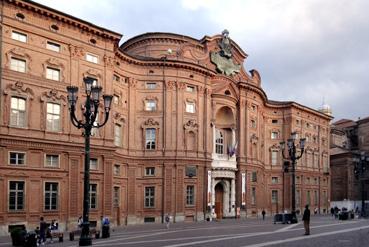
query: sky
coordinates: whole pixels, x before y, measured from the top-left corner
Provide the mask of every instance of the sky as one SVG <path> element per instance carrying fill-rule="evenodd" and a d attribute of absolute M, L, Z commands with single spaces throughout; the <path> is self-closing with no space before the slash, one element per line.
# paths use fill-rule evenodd
<path fill-rule="evenodd" d="M 257 69 L 261 75 L 263 89 L 270 100 L 294 101 L 315 109 L 321 107 L 323 102 L 331 106 L 336 121 L 342 118 L 346 118 L 355 120 L 369 116 L 369 25 L 369 0 L 210 0 L 61 0 L 37 0 L 35 1 L 113 31 L 123 34 L 123 42 L 137 35 L 148 32 L 168 32 L 186 35 L 198 39 L 206 35 L 210 36 L 220 34 L 225 28 L 230 32 L 229 37 L 234 41 L 249 55 L 244 64 L 245 70 Z"/>

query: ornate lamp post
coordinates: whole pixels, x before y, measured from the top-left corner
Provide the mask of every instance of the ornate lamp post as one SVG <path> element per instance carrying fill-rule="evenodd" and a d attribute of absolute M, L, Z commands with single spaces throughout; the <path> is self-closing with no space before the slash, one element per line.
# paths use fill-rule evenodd
<path fill-rule="evenodd" d="M 354 158 L 353 159 L 354 164 L 355 162 L 354 171 L 355 178 L 360 180 L 361 184 L 361 205 L 362 203 L 361 210 L 361 215 L 362 217 L 366 217 L 365 206 L 365 188 L 364 190 L 365 182 L 365 173 L 367 169 L 367 166 L 369 166 L 369 156 L 364 153 L 366 152 L 359 152 L 361 153 L 356 153 Z"/>
<path fill-rule="evenodd" d="M 83 109 L 83 120 L 78 120 L 75 114 L 77 98 L 78 87 L 74 86 L 67 86 L 70 115 L 72 124 L 79 129 L 83 127 L 84 131 L 83 134 L 85 138 L 85 153 L 84 176 L 83 212 L 82 233 L 79 242 L 79 246 L 87 246 L 92 245 L 89 228 L 89 198 L 90 176 L 89 172 L 90 160 L 90 137 L 92 128 L 99 128 L 105 125 L 108 119 L 112 97 L 111 95 L 103 95 L 105 111 L 105 119 L 102 124 L 96 123 L 94 124 L 98 112 L 99 100 L 102 87 L 98 86 L 93 86 L 94 79 L 90 78 L 84 78 L 86 98 Z"/>
<path fill-rule="evenodd" d="M 296 161 L 302 157 L 304 150 L 305 142 L 306 138 L 300 138 L 299 142 L 300 154 L 298 155 L 296 154 L 297 150 L 297 146 L 296 146 L 295 142 L 297 138 L 297 134 L 296 132 L 292 132 L 290 137 L 287 141 L 288 153 L 288 157 L 284 155 L 285 146 L 285 142 L 280 143 L 281 147 L 282 155 L 284 159 L 290 159 L 292 162 L 291 166 L 292 170 L 292 207 L 291 212 L 292 216 L 291 223 L 297 223 L 296 208 L 296 202 L 295 198 L 296 194 L 295 183 L 295 173 Z"/>

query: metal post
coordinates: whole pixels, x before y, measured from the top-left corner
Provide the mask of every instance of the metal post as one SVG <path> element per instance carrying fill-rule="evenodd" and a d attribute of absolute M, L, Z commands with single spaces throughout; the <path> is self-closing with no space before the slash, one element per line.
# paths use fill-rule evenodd
<path fill-rule="evenodd" d="M 292 161 L 292 207 L 291 212 L 292 216 L 291 223 L 297 223 L 296 208 L 296 203 L 295 196 L 296 191 L 295 186 L 296 186 L 295 181 L 295 169 L 296 163 L 295 154 L 291 157 Z"/>

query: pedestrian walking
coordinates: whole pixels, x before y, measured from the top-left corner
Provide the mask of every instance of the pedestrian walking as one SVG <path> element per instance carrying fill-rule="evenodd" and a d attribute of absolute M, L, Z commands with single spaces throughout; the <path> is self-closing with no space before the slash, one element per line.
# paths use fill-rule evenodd
<path fill-rule="evenodd" d="M 303 216 L 302 220 L 304 221 L 305 235 L 310 235 L 310 214 L 309 205 L 306 205 L 305 208 L 303 215 Z"/>
<path fill-rule="evenodd" d="M 39 229 L 40 233 L 40 241 L 39 243 L 40 245 L 44 245 L 46 240 L 46 236 L 47 226 L 46 222 L 45 222 L 43 217 L 40 217 L 40 225 Z"/>
<path fill-rule="evenodd" d="M 166 228 L 169 229 L 170 219 L 170 218 L 169 214 L 166 214 L 165 216 L 165 220 L 164 218 L 166 224 Z"/>
<path fill-rule="evenodd" d="M 264 209 L 262 211 L 262 217 L 264 221 L 265 219 L 265 215 L 266 213 Z"/>

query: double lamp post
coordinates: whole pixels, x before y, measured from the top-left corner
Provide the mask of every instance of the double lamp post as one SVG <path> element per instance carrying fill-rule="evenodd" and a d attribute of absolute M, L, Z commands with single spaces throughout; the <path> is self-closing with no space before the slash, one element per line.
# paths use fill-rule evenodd
<path fill-rule="evenodd" d="M 287 141 L 288 155 L 289 156 L 285 156 L 284 152 L 285 148 L 285 142 L 280 142 L 281 149 L 283 158 L 291 160 L 292 180 L 292 207 L 291 212 L 292 216 L 291 223 L 297 223 L 296 208 L 296 186 L 295 179 L 296 161 L 302 157 L 304 151 L 305 143 L 306 138 L 300 138 L 299 143 L 299 148 L 296 144 L 297 137 L 297 133 L 292 131 L 291 136 Z M 287 165 L 284 170 L 284 171 L 288 170 L 289 163 Z M 300 151 L 300 153 L 298 153 L 298 148 Z"/>
<path fill-rule="evenodd" d="M 90 197 L 89 199 L 90 176 L 90 137 L 92 128 L 99 128 L 105 125 L 108 120 L 111 103 L 113 95 L 103 95 L 105 114 L 105 118 L 102 124 L 97 123 L 96 120 L 98 114 L 98 110 L 100 102 L 100 95 L 103 87 L 93 85 L 95 80 L 88 77 L 84 78 L 86 99 L 84 105 L 82 106 L 83 116 L 82 120 L 78 120 L 75 113 L 78 96 L 78 87 L 74 86 L 67 86 L 70 116 L 72 124 L 79 129 L 83 128 L 84 130 L 83 134 L 85 138 L 84 182 L 83 207 L 83 219 L 81 236 L 79 242 L 79 246 L 88 246 L 92 245 L 92 240 L 90 236 L 89 223 L 89 206 Z"/>

